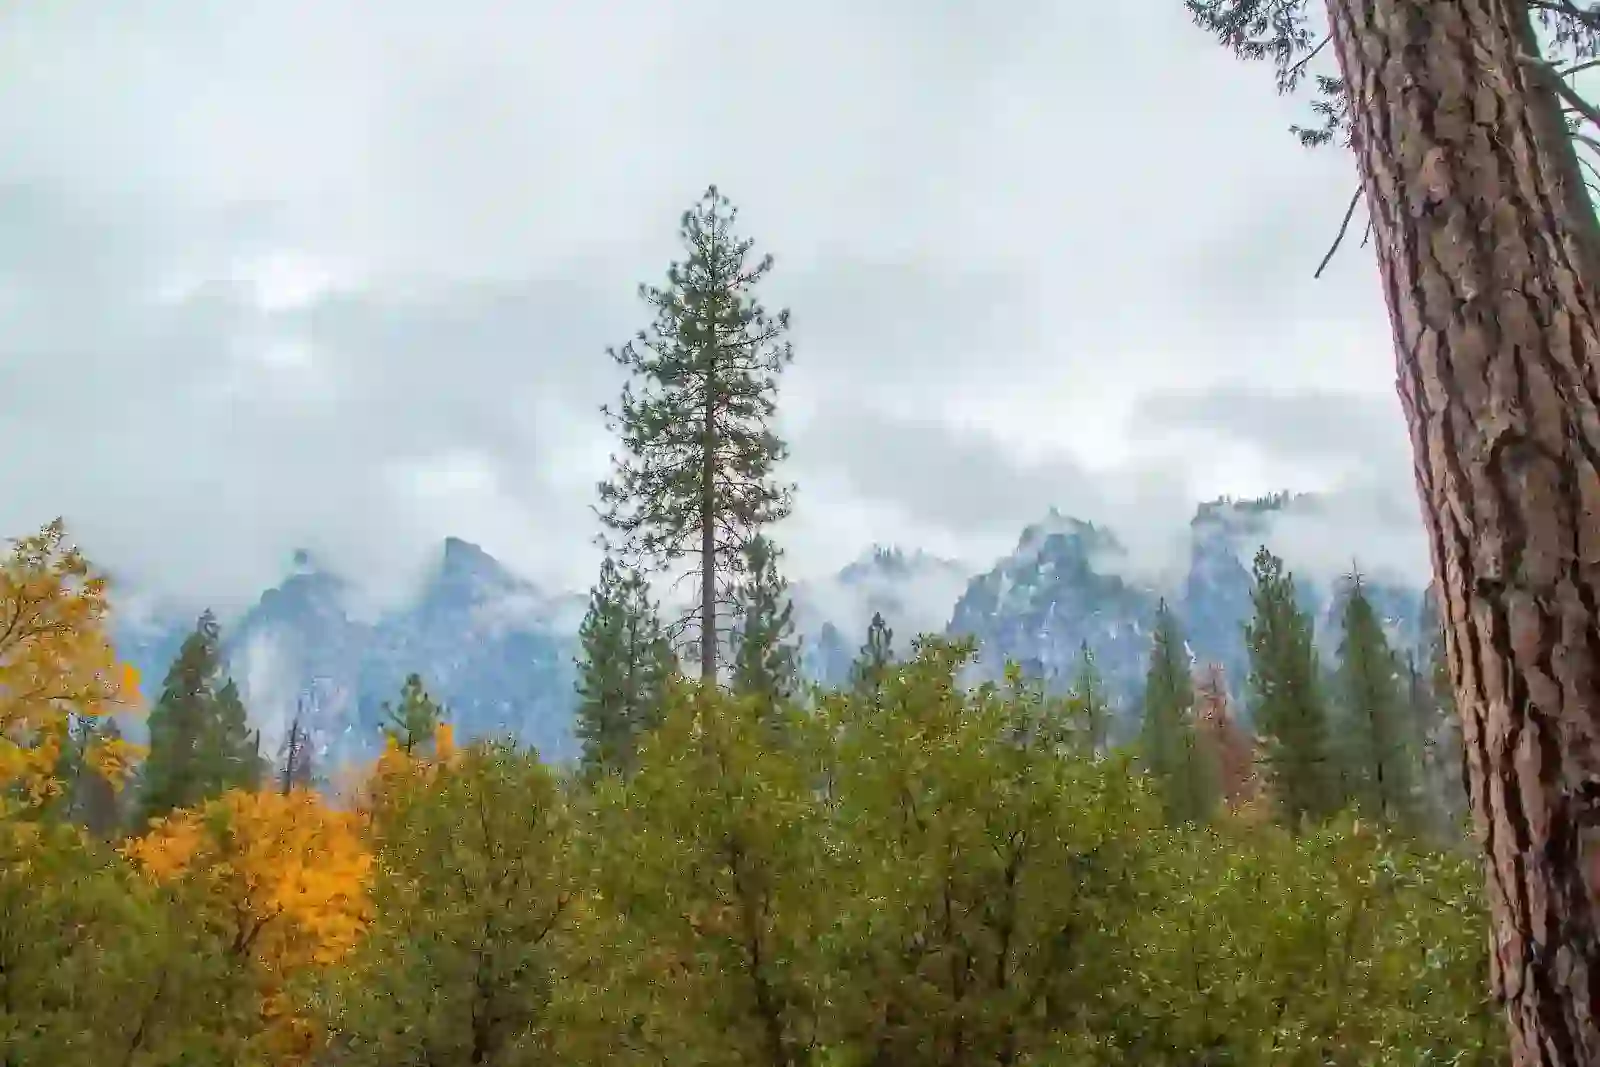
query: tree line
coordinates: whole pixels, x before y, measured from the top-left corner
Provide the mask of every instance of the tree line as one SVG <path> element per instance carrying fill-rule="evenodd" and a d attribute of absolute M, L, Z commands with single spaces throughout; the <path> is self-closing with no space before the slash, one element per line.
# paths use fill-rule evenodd
<path fill-rule="evenodd" d="M 1052 696 L 1013 667 L 1001 684 L 961 685 L 972 644 L 922 637 L 900 657 L 878 622 L 843 689 L 799 699 L 668 675 L 655 720 L 621 766 L 555 767 L 507 739 L 456 744 L 445 708 L 414 678 L 385 717 L 385 751 L 336 795 L 266 774 L 242 786 L 208 770 L 183 777 L 216 792 L 102 839 L 60 806 L 64 704 L 4 689 L 6 771 L 0 840 L 0 1062 L 17 1065 L 393 1065 L 646 1064 L 879 1065 L 1500 1062 L 1505 1037 L 1484 989 L 1486 922 L 1472 860 L 1386 829 L 1338 819 L 1292 829 L 1221 810 L 1203 825 L 1169 820 L 1159 780 L 1137 771 L 1135 750 L 1103 744 L 1092 697 Z M 37 623 L 0 647 L 0 662 L 40 673 L 75 666 L 76 714 L 99 719 L 131 700 L 105 637 L 103 602 L 18 552 L 0 568 L 0 604 L 38 603 Z M 113 791 L 124 787 L 137 756 L 106 740 L 85 762 Z M 57 656 L 68 617 L 77 660 Z"/>

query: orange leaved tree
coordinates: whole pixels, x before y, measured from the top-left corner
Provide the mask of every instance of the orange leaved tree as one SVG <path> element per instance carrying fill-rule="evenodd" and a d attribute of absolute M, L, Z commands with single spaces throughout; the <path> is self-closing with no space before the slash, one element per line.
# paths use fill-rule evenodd
<path fill-rule="evenodd" d="M 363 937 L 369 921 L 369 887 L 373 862 L 354 815 L 329 808 L 315 793 L 297 789 L 287 793 L 230 791 L 197 811 L 183 810 L 155 822 L 148 833 L 125 844 L 122 852 L 151 879 L 193 895 L 196 919 L 242 975 L 254 984 L 260 1005 L 260 1031 L 253 1040 L 275 1065 L 307 1062 L 317 1046 L 317 1034 L 287 1008 L 289 984 L 343 958 Z"/>

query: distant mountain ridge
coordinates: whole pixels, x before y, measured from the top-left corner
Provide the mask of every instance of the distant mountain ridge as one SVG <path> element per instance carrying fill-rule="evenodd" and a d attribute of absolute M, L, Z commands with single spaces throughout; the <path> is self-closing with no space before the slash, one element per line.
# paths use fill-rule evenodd
<path fill-rule="evenodd" d="M 377 748 L 382 702 L 395 700 L 405 675 L 415 671 L 447 706 L 462 736 L 510 733 L 552 759 L 567 760 L 578 752 L 572 730 L 577 632 L 587 595 L 549 592 L 513 574 L 482 548 L 455 537 L 446 539 L 421 592 L 412 602 L 365 622 L 350 615 L 348 584 L 299 555 L 292 573 L 224 629 L 224 654 L 271 755 L 297 706 L 303 703 L 323 764 L 367 757 Z M 835 575 L 795 583 L 792 591 L 806 677 L 828 687 L 845 683 L 872 613 L 881 612 L 895 632 L 895 647 L 903 654 L 919 632 L 939 632 L 976 637 L 980 652 L 973 679 L 994 678 L 1009 658 L 1057 689 L 1068 685 L 1086 643 L 1128 718 L 1142 685 L 1150 626 L 1163 592 L 1116 572 L 1123 549 L 1114 531 L 1054 511 L 1024 530 L 1012 552 L 976 576 L 960 563 L 918 551 L 875 545 Z M 1251 501 L 1222 500 L 1199 506 L 1190 524 L 1186 570 L 1167 598 L 1180 617 L 1196 662 L 1220 664 L 1230 688 L 1239 693 L 1249 672 L 1243 628 L 1251 613 L 1249 559 L 1269 533 L 1273 513 L 1292 510 L 1315 521 L 1316 497 L 1282 495 Z M 193 619 L 168 618 L 129 625 L 115 635 L 120 651 L 140 668 L 151 699 Z M 1368 588 L 1401 648 L 1415 647 L 1421 638 L 1425 574 L 1413 585 L 1369 581 Z M 1330 657 L 1338 642 L 1336 591 L 1300 578 L 1301 603 L 1316 617 L 1319 644 Z"/>

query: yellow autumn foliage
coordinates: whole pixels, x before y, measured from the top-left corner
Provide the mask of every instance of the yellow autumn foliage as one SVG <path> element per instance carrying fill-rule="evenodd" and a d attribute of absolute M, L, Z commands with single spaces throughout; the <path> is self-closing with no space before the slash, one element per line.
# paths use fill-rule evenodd
<path fill-rule="evenodd" d="M 123 845 L 123 853 L 151 878 L 163 882 L 187 875 L 202 881 L 226 914 L 235 917 L 233 945 L 240 951 L 250 951 L 271 969 L 282 974 L 304 965 L 334 963 L 359 941 L 368 920 L 372 857 L 351 814 L 329 809 L 313 791 L 295 790 L 288 793 L 230 791 L 197 811 L 181 811 L 153 823 L 150 832 Z"/>
<path fill-rule="evenodd" d="M 64 524 L 59 518 L 33 536 L 12 540 L 12 552 L 0 565 L 0 787 L 18 787 L 31 802 L 38 803 L 60 792 L 61 785 L 54 774 L 70 729 L 70 716 L 97 718 L 132 707 L 138 701 L 139 679 L 132 667 L 117 661 L 107 633 L 107 578 L 93 570 L 78 548 L 67 542 Z M 94 747 L 89 764 L 119 788 L 139 754 L 138 746 L 112 740 Z"/>
<path fill-rule="evenodd" d="M 341 960 L 363 938 L 371 918 L 370 889 L 373 859 L 362 838 L 356 814 L 331 809 L 313 791 L 295 790 L 288 793 L 230 791 L 198 811 L 181 811 L 155 822 L 148 833 L 125 844 L 121 852 L 155 883 L 185 882 L 193 890 L 219 940 L 241 964 L 251 963 L 261 971 L 261 1047 L 272 1050 L 272 1063 L 284 1065 L 305 1062 L 317 1045 L 312 1026 L 290 1009 L 286 983 L 311 968 L 325 967 Z"/>
<path fill-rule="evenodd" d="M 393 735 L 386 736 L 383 749 L 369 770 L 364 774 L 348 767 L 338 776 L 341 780 L 336 791 L 351 808 L 367 819 L 402 783 L 432 781 L 440 767 L 452 764 L 459 760 L 461 752 L 455 740 L 453 726 L 442 722 L 435 727 L 430 754 L 420 745 L 408 754 Z"/>

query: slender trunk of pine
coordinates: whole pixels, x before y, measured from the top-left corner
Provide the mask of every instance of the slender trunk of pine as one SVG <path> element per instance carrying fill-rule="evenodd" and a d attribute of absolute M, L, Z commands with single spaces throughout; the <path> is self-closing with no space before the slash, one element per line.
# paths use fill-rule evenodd
<path fill-rule="evenodd" d="M 716 385 L 715 374 L 707 374 L 704 415 L 704 446 L 701 475 L 701 583 L 700 598 L 701 646 L 700 650 L 702 683 L 713 684 L 716 680 L 717 659 L 716 592 L 715 572 L 716 554 L 716 520 L 715 463 L 716 429 L 715 419 Z"/>
<path fill-rule="evenodd" d="M 1526 40 L 1527 9 L 1520 0 L 1327 0 L 1337 53 L 1350 91 L 1354 139 L 1397 350 L 1398 386 L 1415 453 L 1415 468 L 1446 627 L 1446 649 L 1464 732 L 1471 803 L 1486 859 L 1495 992 L 1507 1008 L 1514 1062 L 1521 1067 L 1575 1067 L 1600 1063 L 1600 929 L 1586 872 L 1590 826 L 1600 813 L 1600 382 L 1596 376 L 1597 304 L 1587 269 L 1587 238 L 1551 157 L 1546 94 L 1533 91 L 1530 71 L 1517 62 Z"/>

